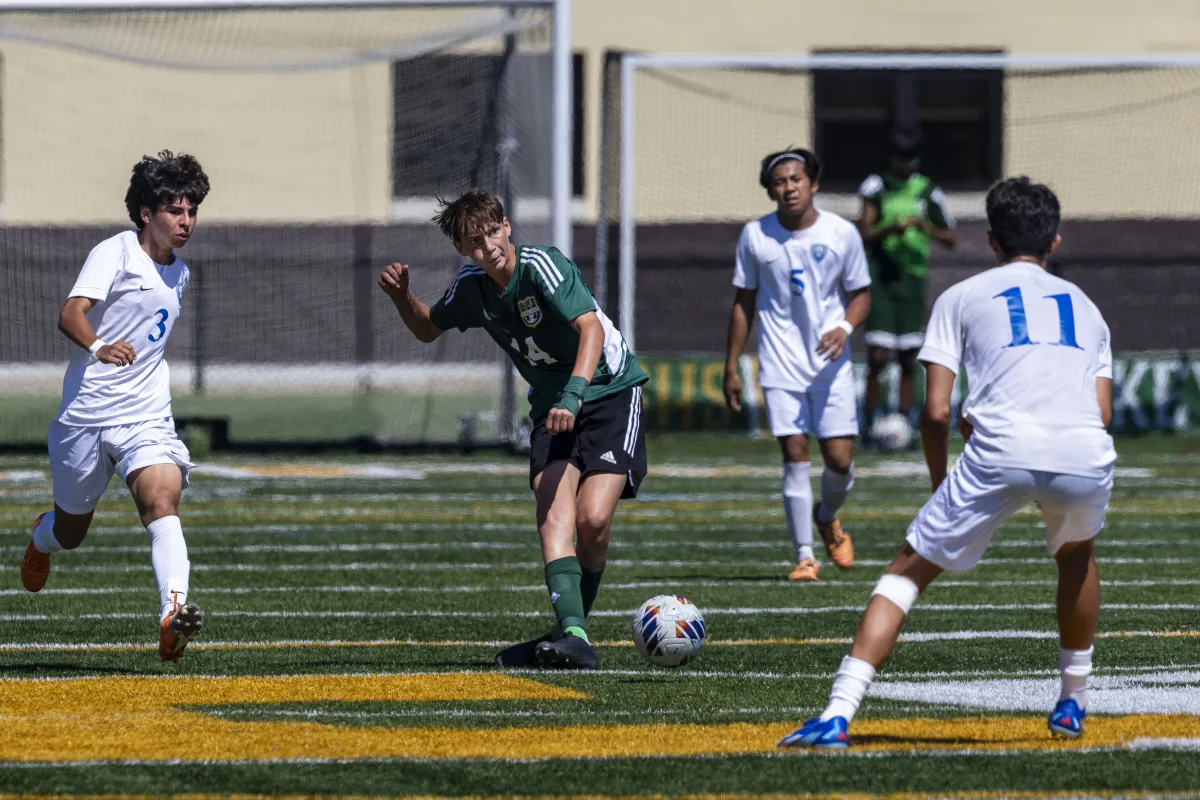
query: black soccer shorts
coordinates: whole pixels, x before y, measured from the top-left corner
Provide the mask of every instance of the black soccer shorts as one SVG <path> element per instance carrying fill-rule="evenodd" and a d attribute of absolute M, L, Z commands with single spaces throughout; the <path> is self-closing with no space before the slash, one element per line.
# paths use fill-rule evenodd
<path fill-rule="evenodd" d="M 634 498 L 647 470 L 647 459 L 642 417 L 642 386 L 638 385 L 613 395 L 584 403 L 571 431 L 550 436 L 545 427 L 545 418 L 538 422 L 530 435 L 530 484 L 532 489 L 534 479 L 549 463 L 559 460 L 575 460 L 580 464 L 582 476 L 595 472 L 608 472 L 626 475 L 626 485 L 621 499 Z"/>

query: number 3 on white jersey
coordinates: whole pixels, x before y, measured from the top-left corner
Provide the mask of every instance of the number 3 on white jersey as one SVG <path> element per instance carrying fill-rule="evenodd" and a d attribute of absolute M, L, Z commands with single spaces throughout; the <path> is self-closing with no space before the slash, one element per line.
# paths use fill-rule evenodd
<path fill-rule="evenodd" d="M 538 347 L 534 341 L 533 337 L 526 337 L 525 341 L 526 349 L 523 349 L 517 339 L 513 338 L 511 342 L 512 349 L 523 356 L 530 364 L 536 365 L 539 361 L 548 365 L 557 363 L 557 360 L 549 354 Z"/>
<path fill-rule="evenodd" d="M 154 323 L 157 332 L 149 334 L 148 338 L 150 342 L 158 342 L 166 335 L 166 322 L 169 317 L 169 313 L 167 309 L 159 309 L 156 313 Z"/>

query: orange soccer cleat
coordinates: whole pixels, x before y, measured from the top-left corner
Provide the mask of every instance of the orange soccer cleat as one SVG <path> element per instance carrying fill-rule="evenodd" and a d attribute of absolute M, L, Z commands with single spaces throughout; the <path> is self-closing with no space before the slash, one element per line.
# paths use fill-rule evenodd
<path fill-rule="evenodd" d="M 175 602 L 171 612 L 160 624 L 160 658 L 164 661 L 178 661 L 187 645 L 196 634 L 204 627 L 204 613 L 195 603 L 187 603 L 182 606 Z"/>
<path fill-rule="evenodd" d="M 819 503 L 813 507 L 813 520 L 825 544 L 829 557 L 838 568 L 844 570 L 849 569 L 854 563 L 854 550 L 852 541 L 849 535 L 844 532 L 839 519 L 835 516 L 834 520 L 828 523 L 821 522 L 818 515 Z"/>
<path fill-rule="evenodd" d="M 812 558 L 805 558 L 799 562 L 788 576 L 788 581 L 814 581 L 818 580 L 819 565 Z"/>
<path fill-rule="evenodd" d="M 24 588 L 31 592 L 38 592 L 46 583 L 50 567 L 50 555 L 40 552 L 35 547 L 31 535 L 21 566 L 21 580 Z M 43 512 L 35 521 L 33 526 L 35 531 L 47 512 Z"/>

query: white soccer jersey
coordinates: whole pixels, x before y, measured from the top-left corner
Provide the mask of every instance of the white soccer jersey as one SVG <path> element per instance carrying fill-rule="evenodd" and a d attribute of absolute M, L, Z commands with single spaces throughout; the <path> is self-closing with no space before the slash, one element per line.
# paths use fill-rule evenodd
<path fill-rule="evenodd" d="M 1096 378 L 1113 376 L 1109 329 L 1095 305 L 1078 287 L 1029 262 L 1016 262 L 978 274 L 949 288 L 935 303 L 918 360 L 943 366 L 957 373 L 961 364 L 967 371 L 969 394 L 962 408 L 965 418 L 975 427 L 963 456 L 983 466 L 1008 467 L 1101 478 L 1116 458 L 1112 440 L 1103 426 L 1096 390 Z"/>
<path fill-rule="evenodd" d="M 62 402 L 56 419 L 64 424 L 76 426 L 113 426 L 172 416 L 168 366 L 164 358 L 165 345 L 178 316 L 183 292 L 189 280 L 189 270 L 177 255 L 169 266 L 157 265 L 139 245 L 136 232 L 126 231 L 101 242 L 90 253 L 69 296 L 90 298 L 98 301 L 86 316 L 100 338 L 110 344 L 123 339 L 132 346 L 137 357 L 133 364 L 124 367 L 100 363 L 84 350 L 75 348 L 64 378 Z"/>
<path fill-rule="evenodd" d="M 849 293 L 870 285 L 870 276 L 860 235 L 853 224 L 830 211 L 820 211 L 817 221 L 807 229 L 793 232 L 783 228 L 774 212 L 745 225 L 738 244 L 733 284 L 739 288 L 756 290 L 759 325 L 759 383 L 762 387 L 804 391 L 810 388 L 828 388 L 841 371 L 850 369 L 850 349 L 847 345 L 838 361 L 830 362 L 816 352 L 822 335 L 844 320 Z"/>

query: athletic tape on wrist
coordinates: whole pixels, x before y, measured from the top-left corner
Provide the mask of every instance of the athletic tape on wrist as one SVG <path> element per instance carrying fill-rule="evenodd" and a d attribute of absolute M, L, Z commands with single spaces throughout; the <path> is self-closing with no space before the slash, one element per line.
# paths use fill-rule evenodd
<path fill-rule="evenodd" d="M 878 581 L 871 596 L 880 595 L 888 599 L 901 609 L 906 616 L 914 604 L 920 592 L 916 584 L 910 579 L 904 576 L 892 574 L 885 574 Z"/>
<path fill-rule="evenodd" d="M 836 327 L 842 329 L 848 335 L 852 334 L 854 330 L 854 326 L 847 321 L 848 320 L 843 319 L 837 323 Z"/>
<path fill-rule="evenodd" d="M 97 338 L 88 349 L 91 355 L 95 356 L 98 350 L 103 347 L 106 346 L 106 342 L 98 338 Z"/>
<path fill-rule="evenodd" d="M 554 407 L 566 410 L 576 416 L 582 405 L 586 391 L 590 384 L 587 379 L 577 376 L 572 376 L 567 382 L 559 399 Z"/>

